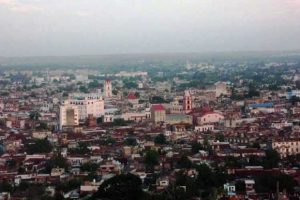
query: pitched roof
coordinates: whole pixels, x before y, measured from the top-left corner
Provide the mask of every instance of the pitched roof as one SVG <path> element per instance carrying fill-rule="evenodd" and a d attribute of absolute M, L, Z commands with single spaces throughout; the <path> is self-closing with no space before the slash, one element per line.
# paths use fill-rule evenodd
<path fill-rule="evenodd" d="M 137 98 L 133 92 L 130 92 L 128 95 L 128 99 L 130 100 L 134 100 L 137 99 Z"/>
<path fill-rule="evenodd" d="M 152 109 L 156 111 L 160 111 L 165 110 L 164 106 L 161 104 L 154 104 L 156 105 L 152 105 Z"/>

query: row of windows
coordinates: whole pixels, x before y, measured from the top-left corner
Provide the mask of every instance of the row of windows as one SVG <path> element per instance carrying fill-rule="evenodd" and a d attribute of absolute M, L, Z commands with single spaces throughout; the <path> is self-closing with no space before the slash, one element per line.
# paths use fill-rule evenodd
<path fill-rule="evenodd" d="M 299 145 L 299 142 L 297 141 L 295 142 L 279 142 L 274 144 L 274 146 L 287 145 L 293 145 L 291 146 L 295 145 Z"/>
<path fill-rule="evenodd" d="M 201 127 L 196 129 L 197 132 L 202 131 L 214 130 L 213 129 L 213 127 Z"/>
<path fill-rule="evenodd" d="M 297 148 L 293 149 L 280 149 L 280 152 L 283 153 L 298 153 L 299 151 L 299 149 Z"/>

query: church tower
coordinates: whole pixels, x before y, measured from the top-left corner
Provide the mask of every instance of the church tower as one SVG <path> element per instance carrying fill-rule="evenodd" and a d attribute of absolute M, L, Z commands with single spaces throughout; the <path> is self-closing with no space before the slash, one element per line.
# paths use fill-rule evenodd
<path fill-rule="evenodd" d="M 108 98 L 112 96 L 112 85 L 110 80 L 105 80 L 104 89 L 104 90 L 105 97 L 109 97 Z"/>
<path fill-rule="evenodd" d="M 185 113 L 187 113 L 191 111 L 192 109 L 192 97 L 190 93 L 190 91 L 186 90 L 184 95 L 183 102 L 183 109 Z"/>

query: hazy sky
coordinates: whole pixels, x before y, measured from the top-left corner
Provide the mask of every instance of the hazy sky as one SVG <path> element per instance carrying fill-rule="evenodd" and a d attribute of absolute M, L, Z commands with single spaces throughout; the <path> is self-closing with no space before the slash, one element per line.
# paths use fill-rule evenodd
<path fill-rule="evenodd" d="M 300 0 L 0 0 L 0 56 L 30 56 L 53 55 L 78 55 L 122 53 L 188 52 L 221 51 L 260 50 L 287 50 L 300 49 Z"/>

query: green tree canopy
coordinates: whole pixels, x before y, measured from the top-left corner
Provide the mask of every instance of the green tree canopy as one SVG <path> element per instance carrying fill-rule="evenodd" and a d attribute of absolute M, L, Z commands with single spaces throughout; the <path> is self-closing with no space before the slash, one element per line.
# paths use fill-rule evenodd
<path fill-rule="evenodd" d="M 138 200 L 142 199 L 145 194 L 142 189 L 142 182 L 139 177 L 132 174 L 121 174 L 107 180 L 103 182 L 96 193 L 95 193 L 91 199 L 95 199 L 120 200 Z"/>
<path fill-rule="evenodd" d="M 26 145 L 27 151 L 29 154 L 42 153 L 48 153 L 52 151 L 52 146 L 49 141 L 45 138 L 46 139 L 37 139 L 35 140 L 31 143 L 29 143 Z"/>
<path fill-rule="evenodd" d="M 136 138 L 132 137 L 129 137 L 125 139 L 124 143 L 129 146 L 136 146 L 137 145 L 137 141 Z"/>
<path fill-rule="evenodd" d="M 46 166 L 46 170 L 47 172 L 51 172 L 51 169 L 54 168 L 58 167 L 61 168 L 65 168 L 63 169 L 68 170 L 69 165 L 66 158 L 62 157 L 62 155 L 60 154 L 55 154 L 55 155 L 51 157 L 49 161 L 47 162 Z"/>
<path fill-rule="evenodd" d="M 200 152 L 198 151 L 203 149 L 203 146 L 199 143 L 195 141 L 194 142 L 193 141 L 191 145 L 192 147 L 192 153 L 194 153 L 194 154 L 198 153 Z"/>
<path fill-rule="evenodd" d="M 154 140 L 155 144 L 160 144 L 160 145 L 164 144 L 168 143 L 167 142 L 166 138 L 164 134 L 160 134 L 156 136 Z"/>
<path fill-rule="evenodd" d="M 279 161 L 280 161 L 280 157 L 277 151 L 273 150 L 267 150 L 266 153 L 266 155 L 263 161 L 263 163 L 264 167 L 270 169 L 270 168 L 274 168 L 278 167 Z"/>
<path fill-rule="evenodd" d="M 155 150 L 148 150 L 145 155 L 145 163 L 147 168 L 149 169 L 153 169 L 153 167 L 159 163 L 159 155 L 157 151 Z"/>

